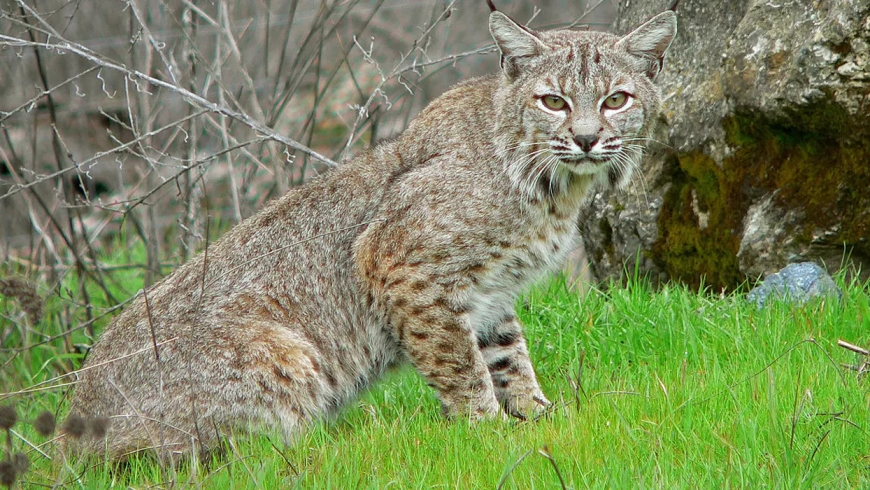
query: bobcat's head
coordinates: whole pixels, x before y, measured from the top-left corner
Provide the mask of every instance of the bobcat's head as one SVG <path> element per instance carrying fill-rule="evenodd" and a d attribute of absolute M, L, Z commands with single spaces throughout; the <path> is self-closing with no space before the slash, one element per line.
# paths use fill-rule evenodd
<path fill-rule="evenodd" d="M 563 192 L 575 181 L 583 180 L 607 187 L 622 187 L 628 182 L 654 127 L 660 108 L 659 94 L 653 82 L 662 67 L 664 55 L 676 32 L 675 12 L 667 11 L 656 16 L 623 37 L 597 32 L 562 30 L 535 32 L 519 25 L 500 12 L 493 12 L 490 17 L 490 31 L 501 53 L 502 81 L 496 97 L 496 145 L 513 181 L 534 197 Z"/>

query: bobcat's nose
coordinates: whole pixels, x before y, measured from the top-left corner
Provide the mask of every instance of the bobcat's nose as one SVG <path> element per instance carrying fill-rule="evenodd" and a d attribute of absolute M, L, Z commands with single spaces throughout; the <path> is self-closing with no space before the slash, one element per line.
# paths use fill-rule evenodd
<path fill-rule="evenodd" d="M 598 136 L 595 134 L 589 134 L 585 135 L 578 135 L 574 136 L 574 140 L 576 144 L 580 147 L 582 151 L 587 152 L 587 153 L 591 151 L 592 147 L 598 140 Z"/>

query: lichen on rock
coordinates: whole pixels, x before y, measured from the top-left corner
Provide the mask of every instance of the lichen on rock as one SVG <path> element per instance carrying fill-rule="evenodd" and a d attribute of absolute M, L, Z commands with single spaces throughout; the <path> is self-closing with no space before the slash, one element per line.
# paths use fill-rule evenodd
<path fill-rule="evenodd" d="M 795 305 L 802 305 L 810 301 L 828 299 L 839 301 L 842 297 L 842 292 L 831 277 L 826 271 L 816 264 L 811 262 L 803 262 L 790 264 L 778 272 L 769 275 L 763 282 L 748 293 L 747 300 L 755 304 L 759 309 L 763 308 L 776 301 L 782 301 L 791 303 Z"/>

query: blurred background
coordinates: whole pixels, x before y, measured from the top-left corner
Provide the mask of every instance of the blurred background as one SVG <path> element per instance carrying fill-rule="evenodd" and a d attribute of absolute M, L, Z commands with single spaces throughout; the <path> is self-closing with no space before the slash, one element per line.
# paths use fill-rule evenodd
<path fill-rule="evenodd" d="M 487 28 L 488 5 L 483 0 L 207 1 L 103 0 L 99 2 L 56 0 L 1 0 L 0 39 L 0 261 L 27 270 L 48 270 L 57 276 L 70 268 L 101 273 L 97 250 L 144 247 L 143 262 L 126 265 L 145 268 L 147 285 L 200 249 L 207 231 L 213 237 L 296 185 L 376 141 L 396 134 L 432 99 L 463 78 L 497 70 L 497 59 Z M 616 0 L 496 2 L 498 8 L 535 29 L 573 24 L 579 28 L 608 29 L 616 16 Z"/>

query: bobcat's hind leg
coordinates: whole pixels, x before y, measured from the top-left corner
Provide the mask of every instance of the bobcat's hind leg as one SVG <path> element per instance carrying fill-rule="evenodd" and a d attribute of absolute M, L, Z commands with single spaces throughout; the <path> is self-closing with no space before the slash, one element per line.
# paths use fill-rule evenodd
<path fill-rule="evenodd" d="M 530 417 L 542 412 L 551 405 L 541 390 L 534 371 L 528 352 L 521 323 L 511 315 L 498 323 L 486 334 L 478 335 L 478 346 L 492 378 L 496 396 L 508 414 L 521 418 Z"/>

